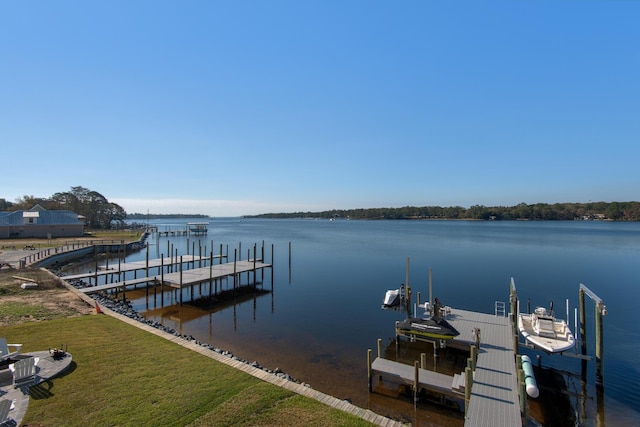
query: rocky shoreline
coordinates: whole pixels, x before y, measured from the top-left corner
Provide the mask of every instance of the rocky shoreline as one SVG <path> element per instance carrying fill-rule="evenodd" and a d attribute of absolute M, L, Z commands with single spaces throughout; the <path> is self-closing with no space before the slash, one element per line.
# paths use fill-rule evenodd
<path fill-rule="evenodd" d="M 95 294 L 89 296 L 99 305 L 131 319 L 147 325 L 187 341 L 192 342 L 207 349 L 240 362 L 274 375 L 282 379 L 289 381 L 311 388 L 309 384 L 301 382 L 292 377 L 277 367 L 272 370 L 265 367 L 256 361 L 249 361 L 238 357 L 228 351 L 200 341 L 195 339 L 193 336 L 181 334 L 174 329 L 165 326 L 158 322 L 147 319 L 132 308 L 131 304 L 127 300 L 124 304 L 121 300 L 115 300 L 105 293 Z M 69 281 L 64 281 L 76 289 L 81 289 L 85 288 L 89 285 L 82 280 Z M 64 276 L 59 276 L 57 276 L 64 280 Z"/>

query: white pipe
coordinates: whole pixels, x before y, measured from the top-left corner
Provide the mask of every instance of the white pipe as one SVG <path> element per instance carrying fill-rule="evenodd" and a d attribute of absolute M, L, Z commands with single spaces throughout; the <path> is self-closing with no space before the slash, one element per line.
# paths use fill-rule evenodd
<path fill-rule="evenodd" d="M 569 307 L 569 299 L 566 299 L 566 304 L 567 320 L 567 325 L 569 325 L 570 321 L 569 314 L 570 316 L 569 312 L 570 314 Z"/>

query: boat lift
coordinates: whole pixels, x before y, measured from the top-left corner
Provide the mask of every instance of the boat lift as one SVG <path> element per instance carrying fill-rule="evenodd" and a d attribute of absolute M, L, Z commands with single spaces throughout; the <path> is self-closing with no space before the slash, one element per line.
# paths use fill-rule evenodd
<path fill-rule="evenodd" d="M 585 305 L 585 294 L 591 298 L 595 304 L 595 315 L 596 363 L 596 389 L 603 389 L 603 358 L 604 350 L 603 327 L 603 322 L 602 317 L 607 315 L 607 310 L 602 300 L 593 292 L 583 284 L 581 282 L 579 289 L 580 319 L 580 329 L 581 351 L 582 355 L 586 355 L 587 351 L 587 345 Z"/>

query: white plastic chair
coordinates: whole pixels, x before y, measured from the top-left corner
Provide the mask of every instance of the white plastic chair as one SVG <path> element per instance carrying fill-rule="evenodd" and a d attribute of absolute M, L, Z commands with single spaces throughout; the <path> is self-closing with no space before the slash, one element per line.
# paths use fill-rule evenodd
<path fill-rule="evenodd" d="M 10 358 L 19 354 L 21 350 L 22 344 L 8 344 L 5 337 L 0 337 L 0 361 L 10 359 Z M 13 347 L 15 351 L 11 352 L 9 351 L 9 347 Z"/>

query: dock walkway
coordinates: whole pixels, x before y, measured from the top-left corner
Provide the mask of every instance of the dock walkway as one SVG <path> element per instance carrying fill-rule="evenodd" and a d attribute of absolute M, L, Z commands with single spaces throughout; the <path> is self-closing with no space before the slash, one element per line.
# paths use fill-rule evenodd
<path fill-rule="evenodd" d="M 372 373 L 375 377 L 377 373 L 383 373 L 383 377 L 388 381 L 392 377 L 392 382 L 413 385 L 415 380 L 415 367 L 378 357 L 372 362 Z M 440 373 L 424 369 L 418 369 L 419 388 L 458 398 L 461 396 L 460 392 L 456 392 L 452 387 L 452 383 L 453 377 Z"/>
<path fill-rule="evenodd" d="M 446 315 L 446 320 L 460 332 L 459 336 L 446 342 L 447 347 L 457 348 L 468 351 L 472 345 L 476 344 L 474 331 L 479 330 L 480 344 L 465 421 L 465 427 L 490 427 L 503 426 L 508 427 L 522 425 L 518 388 L 518 381 L 513 344 L 512 327 L 508 317 L 493 315 L 451 308 L 451 314 Z M 371 365 L 371 371 L 376 381 L 385 381 L 415 385 L 415 367 L 377 357 Z M 464 397 L 464 386 L 459 379 L 427 370 L 418 369 L 418 388 L 435 391 L 447 396 Z M 421 338 L 396 330 L 396 335 L 418 340 Z"/>
<path fill-rule="evenodd" d="M 489 427 L 500 426 L 517 426 L 522 424 L 520 409 L 518 389 L 518 382 L 513 345 L 512 328 L 509 318 L 470 311 L 452 309 L 452 313 L 447 317 L 447 321 L 459 331 L 460 335 L 454 341 L 471 344 L 475 343 L 473 332 L 474 327 L 480 329 L 480 345 L 465 425 L 467 427 L 485 426 Z"/>
<path fill-rule="evenodd" d="M 124 281 L 84 288 L 80 291 L 86 294 L 142 283 L 153 282 L 179 289 L 189 286 L 239 274 L 271 267 L 271 264 L 249 261 L 238 261 L 235 263 L 228 263 L 187 270 L 180 272 L 167 273 Z M 64 277 L 64 280 L 70 280 L 68 276 Z"/>
<path fill-rule="evenodd" d="M 83 273 L 72 275 L 64 276 L 65 280 L 91 279 L 93 277 L 110 275 L 119 273 L 134 272 L 141 270 L 152 269 L 172 266 L 180 264 L 180 260 L 175 257 L 166 257 L 162 258 L 150 259 L 147 264 L 147 260 L 129 262 L 117 264 L 106 265 L 100 265 L 97 272 Z M 192 264 L 209 261 L 211 258 L 216 259 L 226 257 L 222 255 L 215 255 L 212 257 L 207 257 L 192 255 L 180 255 L 183 264 L 188 263 Z"/>

